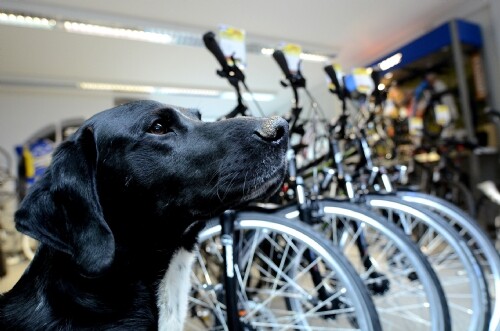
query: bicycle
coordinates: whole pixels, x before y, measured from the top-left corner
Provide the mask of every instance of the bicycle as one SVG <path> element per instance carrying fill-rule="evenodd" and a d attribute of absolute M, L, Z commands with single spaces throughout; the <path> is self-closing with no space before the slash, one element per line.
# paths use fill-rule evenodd
<path fill-rule="evenodd" d="M 223 222 L 230 226 L 226 234 L 224 225 L 215 220 L 211 221 L 200 235 L 200 248 L 195 265 L 190 310 L 194 318 L 188 324 L 188 330 L 277 330 L 328 329 L 381 330 L 377 314 L 368 292 L 353 268 L 344 256 L 310 228 L 275 216 L 249 212 L 238 211 L 230 217 L 226 212 Z M 316 297 L 319 291 L 326 297 L 322 301 Z"/>
<path fill-rule="evenodd" d="M 33 246 L 33 239 L 27 236 L 22 234 L 15 229 L 13 217 L 17 204 L 18 197 L 16 191 L 18 182 L 16 177 L 12 176 L 12 171 L 13 163 L 9 153 L 4 149 L 0 147 L 0 156 L 2 160 L 0 163 L 0 243 L 2 254 L 2 263 L 4 266 L 4 270 L 3 274 L 5 275 L 7 271 L 6 266 L 20 263 L 23 261 L 32 259 L 34 253 Z"/>
<path fill-rule="evenodd" d="M 342 255 L 311 230 L 296 225 L 286 220 L 267 215 L 246 213 L 239 211 L 227 211 L 217 220 L 212 220 L 200 235 L 200 252 L 197 257 L 198 264 L 193 273 L 193 292 L 190 309 L 192 316 L 189 327 L 195 328 L 198 321 L 204 329 L 238 330 L 268 328 L 272 329 L 291 328 L 303 329 L 327 323 L 348 328 L 372 330 L 381 330 L 377 315 L 368 293 L 352 267 Z M 233 70 L 232 66 L 228 66 L 212 34 L 208 33 L 203 37 L 207 47 L 217 58 L 225 70 Z M 324 296 L 321 301 L 315 300 L 310 291 L 320 291 Z M 257 286 L 252 285 L 252 271 L 259 273 Z M 216 263 L 222 266 L 222 271 L 209 269 Z M 233 80 L 232 85 L 239 90 L 239 84 Z M 228 73 L 227 77 L 234 77 Z"/>
<path fill-rule="evenodd" d="M 418 205 L 435 213 L 444 219 L 448 225 L 448 232 L 451 230 L 449 226 L 456 230 L 459 236 L 464 239 L 467 245 L 477 261 L 486 278 L 490 295 L 490 301 L 494 303 L 490 320 L 491 322 L 490 330 L 495 330 L 498 325 L 498 318 L 494 317 L 499 315 L 499 308 L 498 297 L 500 273 L 500 259 L 494 247 L 485 232 L 481 229 L 473 218 L 458 207 L 443 199 L 423 193 L 413 191 L 395 190 L 387 173 L 383 171 L 383 167 L 373 167 L 373 162 L 369 161 L 364 164 L 365 169 L 370 169 L 368 179 L 363 185 L 363 189 L 369 187 L 372 189 L 377 186 L 381 187 L 387 194 L 394 194 L 405 201 L 410 202 L 413 206 Z M 370 160 L 371 154 L 366 141 L 360 149 L 361 156 L 361 160 Z M 378 195 L 376 199 L 387 200 L 384 196 Z M 399 201 L 396 207 L 401 207 L 401 201 Z M 430 245 L 421 243 L 421 246 L 425 247 Z M 488 308 L 484 312 L 488 317 Z M 363 140 L 363 134 L 358 138 Z M 437 216 L 432 216 L 435 220 Z"/>
<path fill-rule="evenodd" d="M 330 242 L 344 251 L 350 262 L 354 265 L 372 294 L 381 322 L 385 329 L 400 328 L 407 323 L 414 328 L 441 330 L 449 328 L 449 320 L 448 309 L 444 295 L 435 275 L 425 259 L 417 249 L 400 230 L 380 217 L 363 208 L 356 206 L 349 202 L 319 199 L 318 183 L 314 184 L 308 196 L 301 173 L 309 166 L 316 166 L 320 160 L 312 162 L 298 171 L 294 152 L 292 148 L 289 152 L 289 173 L 288 190 L 293 192 L 294 197 L 289 205 L 266 211 L 291 219 L 296 219 L 312 225 L 323 234 L 327 234 Z M 288 86 L 292 87 L 294 99 L 290 122 L 290 132 L 296 132 L 299 125 L 298 118 L 301 112 L 298 89 L 305 89 L 305 79 L 299 76 L 301 71 L 292 75 L 287 69 L 286 59 L 278 50 L 273 55 L 288 80 Z M 348 176 L 341 168 L 336 168 L 337 176 L 349 184 Z M 336 141 L 331 141 L 331 154 L 339 157 Z M 352 192 L 347 186 L 346 191 Z"/>
<path fill-rule="evenodd" d="M 498 299 L 500 294 L 500 259 L 498 252 L 486 231 L 479 225 L 478 220 L 481 219 L 485 220 L 489 218 L 495 219 L 495 207 L 494 197 L 497 192 L 496 186 L 490 181 L 486 181 L 477 185 L 479 191 L 482 192 L 481 197 L 477 200 L 475 213 L 477 218 L 472 217 L 470 211 L 468 214 L 462 209 L 442 198 L 418 192 L 399 190 L 396 191 L 396 195 L 407 201 L 424 207 L 443 217 L 449 225 L 451 225 L 466 242 L 480 266 L 485 276 L 489 292 L 492 309 L 490 321 L 490 330 L 493 331 L 500 327 L 499 321 L 500 313 L 500 303 Z M 471 196 L 473 195 L 465 186 L 461 191 Z"/>
<path fill-rule="evenodd" d="M 488 323 L 489 313 L 489 302 L 483 275 L 470 250 L 463 248 L 467 246 L 464 240 L 460 238 L 448 224 L 438 216 L 404 202 L 396 198 L 380 194 L 374 195 L 365 195 L 370 191 L 374 191 L 376 187 L 382 187 L 389 191 L 393 188 L 387 174 L 382 167 L 375 166 L 372 162 L 370 148 L 363 133 L 363 127 L 353 126 L 358 144 L 359 162 L 356 166 L 358 182 L 356 186 L 344 173 L 341 152 L 337 150 L 335 154 L 341 156 L 335 157 L 333 152 L 331 158 L 335 169 L 334 173 L 338 173 L 340 178 L 336 178 L 336 185 L 343 187 L 344 191 L 352 192 L 356 189 L 357 193 L 361 195 L 361 202 L 366 204 L 372 209 L 377 211 L 404 229 L 407 234 L 412 236 L 424 251 L 440 276 L 441 281 L 449 299 L 455 298 L 450 308 L 455 327 L 460 326 L 456 323 L 461 318 L 463 307 L 468 307 L 469 311 L 473 313 L 473 317 L 470 321 L 470 330 L 481 329 Z M 454 289 L 453 282 L 449 283 L 447 273 L 454 269 L 453 263 L 458 261 L 470 281 L 463 286 L 468 286 L 466 293 L 470 293 L 469 302 L 464 302 L 455 295 L 454 297 L 449 294 L 458 293 Z M 446 243 L 444 251 L 459 257 L 450 260 L 446 265 L 442 264 L 447 260 L 442 259 L 441 250 L 437 250 L 433 243 Z M 329 187 L 335 176 L 325 176 L 324 182 L 319 186 L 325 189 Z M 338 132 L 344 132 L 347 116 L 340 116 Z M 456 279 L 458 282 L 463 276 Z M 345 178 L 349 179 L 347 184 Z M 438 259 L 433 258 L 434 254 Z"/>

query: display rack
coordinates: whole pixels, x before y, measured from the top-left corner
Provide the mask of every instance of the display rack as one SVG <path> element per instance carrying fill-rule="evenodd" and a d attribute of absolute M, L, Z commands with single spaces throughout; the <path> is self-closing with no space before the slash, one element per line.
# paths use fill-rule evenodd
<path fill-rule="evenodd" d="M 450 86 L 455 99 L 459 115 L 458 123 L 463 132 L 464 139 L 473 144 L 484 146 L 497 147 L 496 134 L 487 134 L 481 131 L 481 126 L 488 121 L 485 113 L 488 103 L 488 89 L 484 78 L 482 52 L 483 41 L 480 27 L 476 24 L 458 19 L 456 19 L 445 23 L 401 47 L 392 51 L 367 65 L 381 71 L 382 82 L 387 86 L 395 83 L 412 87 L 416 87 L 427 72 L 437 71 Z M 479 160 L 485 157 L 496 159 L 497 152 L 490 148 L 487 152 L 483 149 L 470 154 L 469 170 L 472 189 L 478 182 L 486 177 L 494 178 L 496 174 L 487 169 L 483 169 L 483 163 L 488 169 L 488 164 Z"/>

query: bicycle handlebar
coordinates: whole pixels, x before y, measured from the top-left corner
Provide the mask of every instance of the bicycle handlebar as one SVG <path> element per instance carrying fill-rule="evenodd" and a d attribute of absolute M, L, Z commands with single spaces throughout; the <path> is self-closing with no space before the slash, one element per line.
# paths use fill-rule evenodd
<path fill-rule="evenodd" d="M 287 79 L 291 79 L 292 75 L 289 69 L 287 61 L 284 54 L 281 50 L 275 50 L 273 53 L 273 57 L 276 61 Z"/>
<path fill-rule="evenodd" d="M 324 70 L 330 79 L 333 84 L 336 90 L 331 92 L 338 94 L 339 99 L 343 100 L 344 99 L 344 95 L 342 92 L 339 81 L 338 80 L 337 75 L 334 68 L 333 69 L 333 65 L 329 65 L 324 67 Z"/>
<path fill-rule="evenodd" d="M 225 57 L 216 40 L 215 39 L 215 35 L 213 32 L 209 31 L 203 35 L 203 39 L 204 43 L 207 48 L 215 57 L 222 67 L 222 70 L 226 73 L 230 71 L 230 69 Z"/>

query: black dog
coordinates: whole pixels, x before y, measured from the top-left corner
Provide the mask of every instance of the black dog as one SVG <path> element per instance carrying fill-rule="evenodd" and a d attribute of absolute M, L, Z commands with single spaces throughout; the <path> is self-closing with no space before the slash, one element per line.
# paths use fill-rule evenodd
<path fill-rule="evenodd" d="M 116 107 L 96 115 L 84 123 L 80 129 L 57 149 L 50 167 L 25 198 L 16 214 L 16 225 L 19 230 L 39 240 L 41 244 L 32 263 L 12 290 L 0 297 L 0 330 L 176 330 L 182 328 L 187 298 L 189 270 L 197 235 L 204 225 L 201 221 L 235 205 L 274 193 L 281 183 L 285 173 L 285 151 L 287 147 L 288 123 L 277 117 L 267 119 L 241 118 L 209 123 L 201 122 L 197 111 L 168 106 L 153 101 L 140 101 Z"/>

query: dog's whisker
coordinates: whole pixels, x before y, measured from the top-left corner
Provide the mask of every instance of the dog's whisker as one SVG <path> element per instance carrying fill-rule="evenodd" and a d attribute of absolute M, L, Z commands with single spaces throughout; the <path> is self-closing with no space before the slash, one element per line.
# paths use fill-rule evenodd
<path fill-rule="evenodd" d="M 215 172 L 209 181 L 208 184 L 212 183 L 213 180 L 219 176 L 221 172 L 225 169 L 225 167 L 221 167 L 221 165 Z M 216 160 L 209 164 L 209 166 L 210 166 L 215 163 L 219 161 L 217 160 Z"/>
<path fill-rule="evenodd" d="M 221 188 L 224 192 L 222 199 L 223 199 L 226 197 L 227 193 L 227 187 L 231 184 L 232 180 L 234 177 L 234 173 L 230 173 L 230 174 L 225 175 L 223 180 L 219 181 L 219 188 Z"/>
<path fill-rule="evenodd" d="M 238 178 L 239 172 L 236 172 L 229 183 L 226 189 L 225 196 L 224 194 L 224 199 L 226 198 L 229 193 L 230 190 L 233 186 L 234 180 L 237 176 Z"/>
<path fill-rule="evenodd" d="M 246 193 L 245 194 L 245 189 L 247 177 L 249 171 L 247 170 L 245 174 L 243 185 L 242 193 L 243 197 Z"/>
<path fill-rule="evenodd" d="M 221 202 L 223 201 L 219 194 L 219 189 L 220 185 L 219 184 L 220 182 L 218 181 L 216 185 L 217 191 L 216 189 L 216 194 L 220 201 Z"/>
<path fill-rule="evenodd" d="M 223 176 L 218 178 L 218 179 L 214 186 L 213 186 L 206 192 L 210 193 L 215 190 L 219 188 L 220 185 L 224 183 L 225 179 L 229 177 L 232 174 L 227 174 Z"/>

